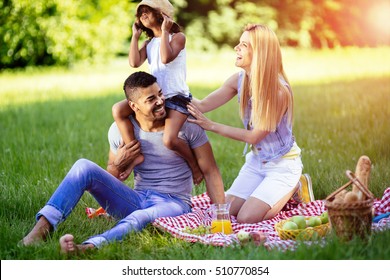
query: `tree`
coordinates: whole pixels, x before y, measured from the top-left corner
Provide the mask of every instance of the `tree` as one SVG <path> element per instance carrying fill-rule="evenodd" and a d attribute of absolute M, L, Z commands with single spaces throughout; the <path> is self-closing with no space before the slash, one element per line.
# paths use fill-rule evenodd
<path fill-rule="evenodd" d="M 232 47 L 238 42 L 243 27 L 248 23 L 261 23 L 269 26 L 275 31 L 282 45 L 317 48 L 343 46 L 367 46 L 390 45 L 390 28 L 388 18 L 390 11 L 390 0 L 219 0 L 171 0 L 176 10 L 175 19 L 185 30 L 188 47 L 206 50 L 215 50 L 225 45 Z M 38 65 L 69 65 L 80 60 L 108 57 L 123 52 L 131 33 L 131 25 L 134 20 L 135 8 L 140 0 L 13 0 L 0 0 L 0 69 Z"/>
<path fill-rule="evenodd" d="M 187 5 L 179 14 L 178 20 L 181 20 L 181 24 L 186 27 L 185 31 L 188 36 L 189 45 L 206 50 L 215 48 L 215 46 L 219 48 L 225 45 L 232 47 L 237 43 L 244 27 L 247 23 L 256 23 L 261 22 L 276 28 L 276 12 L 273 8 L 261 3 L 254 3 L 259 1 L 216 0 L 208 0 L 196 1 L 188 0 Z"/>
<path fill-rule="evenodd" d="M 390 0 L 261 0 L 188 0 L 186 6 L 177 13 L 182 25 L 186 26 L 186 31 L 190 36 L 189 41 L 198 40 L 204 43 L 196 43 L 206 50 L 211 44 L 215 44 L 219 47 L 226 44 L 232 46 L 237 42 L 240 31 L 246 23 L 261 23 L 270 26 L 276 33 L 282 45 L 322 48 L 330 48 L 338 46 L 367 46 L 390 45 L 390 27 L 388 17 L 390 13 Z"/>
<path fill-rule="evenodd" d="M 129 28 L 132 17 L 128 13 L 130 5 L 126 0 L 117 1 L 113 0 L 69 0 L 65 1 L 59 0 L 3 0 L 0 4 L 0 68 L 12 68 L 33 65 L 50 65 L 54 64 L 69 65 L 77 61 L 92 58 L 96 59 L 117 54 L 123 47 L 124 42 L 128 36 Z"/>

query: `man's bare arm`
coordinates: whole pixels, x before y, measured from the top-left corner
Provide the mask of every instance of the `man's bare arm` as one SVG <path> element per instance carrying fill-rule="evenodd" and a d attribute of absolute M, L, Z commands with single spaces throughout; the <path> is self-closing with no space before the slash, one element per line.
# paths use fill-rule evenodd
<path fill-rule="evenodd" d="M 204 176 L 207 192 L 210 198 L 212 203 L 216 203 L 221 204 L 225 203 L 225 198 L 224 187 L 222 177 L 219 169 L 216 163 L 213 153 L 212 148 L 209 142 L 193 150 L 199 166 Z"/>

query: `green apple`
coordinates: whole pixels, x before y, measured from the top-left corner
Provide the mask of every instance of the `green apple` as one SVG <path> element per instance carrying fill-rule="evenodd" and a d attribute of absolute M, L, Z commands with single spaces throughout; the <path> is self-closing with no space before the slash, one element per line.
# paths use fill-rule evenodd
<path fill-rule="evenodd" d="M 313 231 L 311 227 L 309 228 L 307 228 L 303 230 L 296 236 L 296 240 L 302 241 L 306 241 L 310 239 L 312 231 Z"/>
<path fill-rule="evenodd" d="M 294 230 L 298 229 L 298 228 L 297 224 L 291 221 L 288 221 L 284 223 L 282 229 L 285 230 Z"/>
<path fill-rule="evenodd" d="M 324 212 L 320 215 L 321 223 L 324 224 L 328 223 L 329 219 L 328 216 L 328 212 L 326 211 Z"/>
<path fill-rule="evenodd" d="M 293 216 L 291 219 L 291 221 L 297 224 L 298 228 L 298 229 L 302 229 L 306 228 L 306 221 L 304 216 L 302 216 L 296 215 L 298 216 Z"/>
<path fill-rule="evenodd" d="M 241 242 L 245 243 L 246 242 L 250 240 L 251 238 L 250 234 L 247 232 L 243 230 L 241 230 L 237 233 L 237 237 L 240 241 Z"/>
<path fill-rule="evenodd" d="M 314 217 L 310 217 L 308 221 L 307 226 L 311 227 L 315 227 L 321 225 L 321 218 L 318 216 L 312 216 Z"/>
<path fill-rule="evenodd" d="M 319 241 L 321 238 L 319 234 L 317 233 L 319 232 L 314 231 L 312 234 L 311 239 L 310 237 L 311 241 Z"/>
<path fill-rule="evenodd" d="M 321 239 L 321 237 L 318 232 L 315 231 L 312 227 L 308 227 L 297 235 L 296 240 L 303 241 L 317 241 Z"/>

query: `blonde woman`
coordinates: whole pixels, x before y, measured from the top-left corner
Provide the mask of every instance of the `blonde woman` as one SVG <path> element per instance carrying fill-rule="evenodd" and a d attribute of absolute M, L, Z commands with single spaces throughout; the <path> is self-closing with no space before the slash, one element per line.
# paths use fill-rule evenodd
<path fill-rule="evenodd" d="M 246 160 L 233 184 L 226 193 L 227 199 L 231 204 L 231 214 L 237 217 L 237 221 L 241 223 L 254 223 L 274 217 L 291 197 L 297 189 L 297 184 L 302 173 L 301 151 L 296 143 L 292 132 L 293 112 L 293 95 L 287 78 L 284 72 L 279 42 L 274 32 L 266 26 L 256 24 L 249 24 L 245 28 L 238 45 L 234 48 L 237 55 L 235 65 L 244 70 L 231 76 L 221 87 L 210 94 L 202 100 L 193 99 L 192 104 L 188 105 L 189 112 L 196 118 L 188 120 L 207 130 L 235 140 L 241 141 L 251 145 L 251 151 L 246 154 Z M 245 128 L 237 128 L 211 121 L 202 114 L 220 107 L 237 95 L 240 106 L 240 115 Z"/>

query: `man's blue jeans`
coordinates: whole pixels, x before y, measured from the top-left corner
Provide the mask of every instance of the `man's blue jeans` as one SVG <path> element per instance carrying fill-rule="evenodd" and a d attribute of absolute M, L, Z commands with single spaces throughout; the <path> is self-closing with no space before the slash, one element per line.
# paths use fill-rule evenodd
<path fill-rule="evenodd" d="M 126 185 L 96 164 L 86 159 L 79 159 L 73 166 L 47 203 L 37 214 L 37 221 L 43 214 L 55 230 L 59 223 L 65 220 L 79 201 L 85 191 L 88 191 L 108 213 L 119 221 L 113 228 L 99 235 L 93 236 L 83 243 L 91 243 L 98 247 L 105 243 L 117 240 L 121 240 L 127 234 L 132 231 L 139 231 L 159 217 L 176 216 L 187 213 L 191 210 L 190 205 L 171 195 L 160 193 L 153 191 L 135 191 Z"/>

